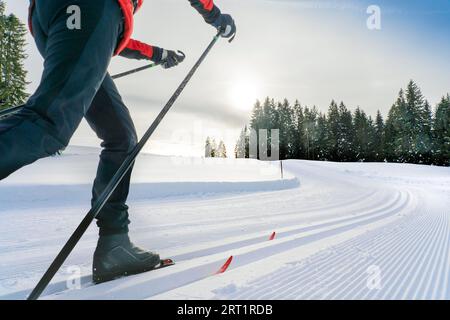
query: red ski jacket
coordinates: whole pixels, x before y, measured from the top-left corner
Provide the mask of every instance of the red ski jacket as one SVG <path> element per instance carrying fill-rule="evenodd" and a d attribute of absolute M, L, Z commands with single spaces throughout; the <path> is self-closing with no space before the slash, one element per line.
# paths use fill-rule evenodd
<path fill-rule="evenodd" d="M 144 0 L 117 0 L 122 10 L 124 18 L 124 30 L 122 36 L 116 49 L 115 54 L 134 59 L 143 59 L 152 60 L 156 54 L 162 54 L 160 48 L 140 42 L 130 38 L 133 32 L 134 20 L 134 14 L 139 10 L 142 5 Z M 221 14 L 219 9 L 214 4 L 213 0 L 188 0 L 192 6 L 201 14 L 207 23 L 211 23 Z M 30 4 L 29 15 L 29 28 L 32 34 L 33 33 L 31 19 L 32 12 L 34 8 L 35 0 L 32 0 Z"/>

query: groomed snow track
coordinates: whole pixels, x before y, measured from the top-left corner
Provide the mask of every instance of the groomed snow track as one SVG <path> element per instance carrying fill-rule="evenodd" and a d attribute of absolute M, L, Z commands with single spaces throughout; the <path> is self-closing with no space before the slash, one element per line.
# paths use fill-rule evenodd
<path fill-rule="evenodd" d="M 377 175 L 373 168 L 362 174 L 365 165 L 354 164 L 359 170 L 344 165 L 291 161 L 285 167 L 301 181 L 301 186 L 295 189 L 214 198 L 180 200 L 174 203 L 136 203 L 137 212 L 163 214 L 170 210 L 195 218 L 146 226 L 142 224 L 133 230 L 140 243 L 155 243 L 163 234 L 166 238 L 179 237 L 161 250 L 161 254 L 174 259 L 177 264 L 169 268 L 93 286 L 88 275 L 82 278 L 81 289 L 67 290 L 66 281 L 57 281 L 49 286 L 43 297 L 47 299 L 127 299 L 200 298 L 235 299 L 450 299 L 449 271 L 450 267 L 450 218 L 448 193 L 450 185 L 448 176 L 428 182 L 401 177 L 393 179 Z M 222 275 L 214 275 L 230 255 L 234 257 L 228 271 Z M 20 290 L 0 298 L 23 299 L 30 290 Z M 271 265 L 275 260 L 279 265 L 266 272 L 258 272 L 264 264 Z M 86 259 L 92 253 L 83 251 L 78 258 Z M 276 238 L 269 242 L 269 237 L 275 230 Z M 199 293 L 204 288 L 208 288 L 207 293 Z M 318 250 L 307 249 L 316 245 Z M 251 274 L 247 280 L 242 278 Z"/>

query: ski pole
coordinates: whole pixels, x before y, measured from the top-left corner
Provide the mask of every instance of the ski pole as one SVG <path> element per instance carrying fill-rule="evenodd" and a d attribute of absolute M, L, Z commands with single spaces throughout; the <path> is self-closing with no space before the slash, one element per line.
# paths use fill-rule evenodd
<path fill-rule="evenodd" d="M 0 118 L 7 116 L 20 110 L 25 106 L 23 105 L 19 105 L 21 106 L 17 106 L 13 107 L 0 111 Z"/>
<path fill-rule="evenodd" d="M 117 79 L 148 69 L 155 67 L 160 65 L 162 63 L 153 63 L 144 66 L 121 73 L 112 76 L 112 79 Z M 23 105 L 19 105 L 21 106 L 17 106 L 13 107 L 0 111 L 0 118 L 6 116 L 10 115 L 20 110 L 25 106 Z"/>
<path fill-rule="evenodd" d="M 122 164 L 97 200 L 73 233 L 40 280 L 27 299 L 32 300 L 38 299 L 49 283 L 65 261 L 79 241 L 91 223 L 96 217 L 131 167 L 135 161 L 140 152 L 165 116 L 171 108 L 206 57 L 218 40 L 221 34 L 221 30 L 213 39 L 196 63 L 174 93 L 137 145 L 127 157 Z"/>
<path fill-rule="evenodd" d="M 149 64 L 145 66 L 130 70 L 130 71 L 125 72 L 117 74 L 112 76 L 112 79 L 118 79 L 135 73 L 148 69 L 155 67 L 161 64 L 162 63 L 152 63 L 154 64 Z"/>

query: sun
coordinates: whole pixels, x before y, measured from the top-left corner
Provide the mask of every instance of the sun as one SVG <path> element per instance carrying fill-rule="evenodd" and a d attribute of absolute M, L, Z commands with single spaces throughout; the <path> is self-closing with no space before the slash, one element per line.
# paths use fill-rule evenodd
<path fill-rule="evenodd" d="M 258 86 L 256 82 L 250 79 L 239 79 L 233 86 L 230 92 L 230 98 L 232 106 L 236 109 L 242 111 L 251 111 L 255 103 L 258 98 L 259 92 Z"/>

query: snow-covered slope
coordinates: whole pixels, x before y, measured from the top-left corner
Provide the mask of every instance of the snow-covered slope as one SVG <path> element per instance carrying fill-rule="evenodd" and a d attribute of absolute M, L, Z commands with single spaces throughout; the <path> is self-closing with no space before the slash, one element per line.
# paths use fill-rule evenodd
<path fill-rule="evenodd" d="M 201 196 L 210 195 L 215 193 L 240 192 L 249 192 L 289 188 L 297 186 L 299 182 L 297 178 L 286 173 L 282 182 L 279 164 L 262 163 L 255 160 L 247 161 L 243 160 L 211 158 L 211 159 L 171 157 L 146 154 L 141 154 L 136 163 L 133 176 L 133 182 L 130 199 L 135 201 L 156 198 L 179 197 L 196 195 Z M 96 173 L 98 161 L 99 149 L 86 147 L 70 147 L 60 156 L 41 160 L 31 166 L 26 167 L 10 176 L 7 180 L 0 182 L 0 210 L 11 209 L 34 209 L 38 206 L 46 206 L 77 205 L 84 202 L 89 203 L 91 193 L 90 189 Z"/>
<path fill-rule="evenodd" d="M 137 162 L 131 199 L 132 237 L 138 244 L 155 249 L 165 257 L 173 257 L 178 263 L 172 267 L 95 286 L 91 285 L 89 275 L 91 256 L 96 243 L 96 228 L 92 226 L 47 290 L 43 299 L 189 299 L 193 298 L 240 299 L 385 298 L 450 299 L 450 170 L 446 168 L 391 164 L 345 164 L 299 161 L 285 161 L 285 180 L 280 180 L 279 163 L 268 164 L 255 161 L 214 162 L 209 160 L 181 159 L 144 155 Z M 90 181 L 94 175 L 97 150 L 71 149 L 64 156 L 45 160 L 16 174 L 0 184 L 0 298 L 24 298 L 42 274 L 88 208 Z M 214 275 L 229 256 L 234 256 L 227 273 Z M 77 281 L 72 280 L 79 270 L 83 273 L 79 288 L 70 290 Z M 274 230 L 277 236 L 271 241 L 267 240 Z"/>

